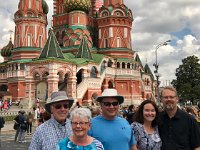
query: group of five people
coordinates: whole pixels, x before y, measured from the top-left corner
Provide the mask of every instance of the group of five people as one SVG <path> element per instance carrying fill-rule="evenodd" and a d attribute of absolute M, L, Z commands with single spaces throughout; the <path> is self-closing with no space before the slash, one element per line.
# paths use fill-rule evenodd
<path fill-rule="evenodd" d="M 88 150 L 158 150 L 200 150 L 200 129 L 195 119 L 177 107 L 178 99 L 176 89 L 170 86 L 167 86 L 161 92 L 161 100 L 163 104 L 164 110 L 163 112 L 159 113 L 155 102 L 148 100 L 143 101 L 136 112 L 134 121 L 131 125 L 123 118 L 118 115 L 120 106 L 124 101 L 124 96 L 118 95 L 116 89 L 105 89 L 101 96 L 97 97 L 96 100 L 100 104 L 101 110 L 101 114 L 93 118 L 89 109 L 85 108 L 75 108 L 68 114 L 73 102 L 74 100 L 68 97 L 64 91 L 60 91 L 52 93 L 50 101 L 45 104 L 45 108 L 47 112 L 51 113 L 52 118 L 37 127 L 33 135 L 29 150 L 74 150 L 79 150 L 83 149 Z M 69 115 L 69 119 L 66 117 Z"/>

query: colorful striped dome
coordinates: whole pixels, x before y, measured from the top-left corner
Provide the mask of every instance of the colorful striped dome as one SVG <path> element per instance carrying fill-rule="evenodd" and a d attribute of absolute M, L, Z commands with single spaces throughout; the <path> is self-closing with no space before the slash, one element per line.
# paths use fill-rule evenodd
<path fill-rule="evenodd" d="M 11 51 L 13 50 L 14 46 L 11 40 L 10 40 L 8 44 L 4 47 L 1 49 L 1 54 L 3 57 L 7 57 L 11 56 Z"/>

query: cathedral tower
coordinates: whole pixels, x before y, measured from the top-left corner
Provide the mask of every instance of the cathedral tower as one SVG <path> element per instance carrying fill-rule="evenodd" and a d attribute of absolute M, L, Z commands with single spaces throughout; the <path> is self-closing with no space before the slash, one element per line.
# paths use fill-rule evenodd
<path fill-rule="evenodd" d="M 60 46 L 64 48 L 64 52 L 66 48 L 70 48 L 71 51 L 76 51 L 78 48 L 83 38 L 84 37 L 85 37 L 89 47 L 90 49 L 93 45 L 92 37 L 91 32 L 92 34 L 92 29 L 94 26 L 94 19 L 91 12 L 92 12 L 91 7 L 91 0 L 64 0 L 66 1 L 60 0 L 55 0 L 54 3 L 53 27 L 55 34 Z"/>
<path fill-rule="evenodd" d="M 45 0 L 20 0 L 19 4 L 18 5 L 18 10 L 15 14 L 14 17 L 14 21 L 16 25 L 15 30 L 14 49 L 12 53 L 13 55 L 13 59 L 30 58 L 34 58 L 39 56 L 40 52 L 40 51 L 44 46 L 45 43 L 47 39 L 46 30 L 47 24 L 47 20 L 48 6 Z"/>
<path fill-rule="evenodd" d="M 104 0 L 104 7 L 101 7 L 98 13 L 98 16 L 97 21 L 99 33 L 98 42 L 98 46 L 100 49 L 102 53 L 113 56 L 117 58 L 122 57 L 127 58 L 131 58 L 133 54 L 131 43 L 131 30 L 132 26 L 133 18 L 131 10 L 126 7 L 123 3 L 123 0 Z"/>

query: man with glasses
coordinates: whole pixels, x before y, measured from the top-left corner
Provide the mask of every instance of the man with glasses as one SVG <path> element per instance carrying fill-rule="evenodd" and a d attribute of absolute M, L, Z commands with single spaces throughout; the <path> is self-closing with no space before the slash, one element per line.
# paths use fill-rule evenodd
<path fill-rule="evenodd" d="M 89 132 L 90 135 L 95 138 L 102 142 L 103 146 L 104 146 L 105 150 L 136 150 L 136 142 L 131 127 L 128 122 L 124 119 L 118 116 L 119 106 L 121 104 L 124 102 L 124 97 L 120 95 L 118 95 L 116 89 L 105 89 L 102 94 L 103 95 L 98 97 L 97 96 L 96 101 L 100 103 L 100 106 L 102 111 L 102 115 L 99 115 L 92 119 L 92 126 Z"/>
<path fill-rule="evenodd" d="M 62 139 L 68 137 L 73 134 L 72 133 L 72 129 L 70 121 L 67 118 L 69 110 L 71 107 L 74 101 L 72 98 L 67 97 L 67 95 L 65 91 L 60 91 L 56 92 L 53 92 L 49 101 L 48 99 L 45 105 L 45 110 L 49 113 L 50 113 L 52 117 L 48 120 L 36 128 L 36 130 L 33 135 L 31 143 L 29 147 L 29 150 L 53 150 L 56 148 L 56 144 Z"/>
<path fill-rule="evenodd" d="M 177 92 L 175 88 L 170 86 L 167 86 L 162 89 L 161 94 L 161 102 L 163 103 L 164 111 L 160 113 L 161 124 L 159 127 L 160 136 L 162 141 L 162 146 L 161 150 L 200 150 L 200 130 L 197 122 L 192 116 L 178 108 L 177 103 L 178 103 L 178 99 Z"/>

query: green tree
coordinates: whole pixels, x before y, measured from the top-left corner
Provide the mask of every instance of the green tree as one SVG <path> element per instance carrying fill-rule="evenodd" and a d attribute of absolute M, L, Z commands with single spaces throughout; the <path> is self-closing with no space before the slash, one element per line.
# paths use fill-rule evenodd
<path fill-rule="evenodd" d="M 187 56 L 189 57 L 185 58 L 182 60 L 182 64 L 176 69 L 176 73 L 175 74 L 177 78 L 177 79 L 172 81 L 172 85 L 175 87 L 176 87 L 180 100 L 180 101 L 184 102 L 184 100 L 190 100 L 194 103 L 196 100 L 200 99 L 200 66 L 198 57 L 194 56 Z"/>

